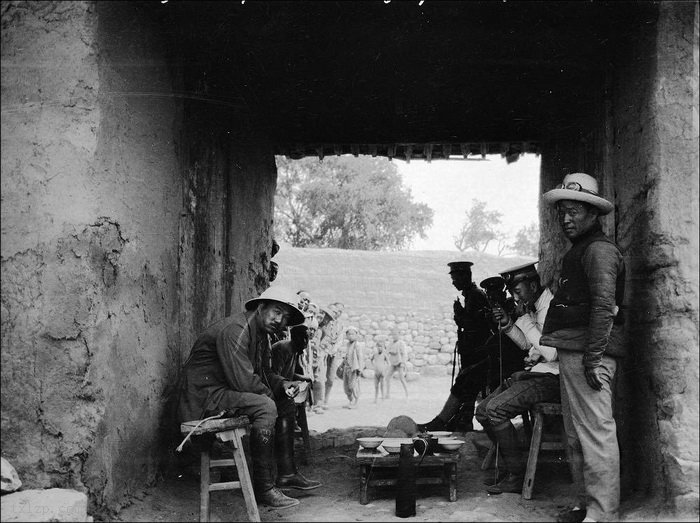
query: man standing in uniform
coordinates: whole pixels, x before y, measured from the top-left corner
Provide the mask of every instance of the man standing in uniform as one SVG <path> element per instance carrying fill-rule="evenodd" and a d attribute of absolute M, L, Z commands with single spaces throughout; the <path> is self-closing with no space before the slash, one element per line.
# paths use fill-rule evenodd
<path fill-rule="evenodd" d="M 541 344 L 557 348 L 559 360 L 562 412 L 568 439 L 570 465 L 578 496 L 577 504 L 559 515 L 559 521 L 609 521 L 617 519 L 620 496 L 619 451 L 612 406 L 613 383 L 618 361 L 625 353 L 622 335 L 623 317 L 620 310 L 624 301 L 625 265 L 620 249 L 603 233 L 599 218 L 613 210 L 614 204 L 599 196 L 597 180 L 584 172 L 566 175 L 561 186 L 544 194 L 544 202 L 556 205 L 559 224 L 572 246 L 563 258 L 558 288 L 550 304 L 542 332 Z"/>
<path fill-rule="evenodd" d="M 218 321 L 209 327 L 198 337 L 184 366 L 179 390 L 178 417 L 181 422 L 203 419 L 222 412 L 229 417 L 247 415 L 251 422 L 250 441 L 253 483 L 257 502 L 275 508 L 286 508 L 299 504 L 299 500 L 286 496 L 278 488 L 293 488 L 307 490 L 320 486 L 319 482 L 308 480 L 295 470 L 292 453 L 295 407 L 293 398 L 299 391 L 299 382 L 286 379 L 272 371 L 270 336 L 283 331 L 288 324 L 295 325 L 304 322 L 304 316 L 297 306 L 297 297 L 293 292 L 281 287 L 271 287 L 259 296 L 246 302 L 245 310 Z M 273 483 L 273 468 L 276 456 L 278 471 L 277 482 Z"/>
<path fill-rule="evenodd" d="M 435 418 L 427 423 L 418 425 L 419 431 L 453 430 L 472 431 L 475 402 L 478 394 L 485 386 L 489 370 L 488 351 L 481 349 L 492 334 L 491 310 L 486 295 L 472 282 L 471 262 L 466 261 L 448 262 L 453 286 L 460 291 L 462 296 L 453 302 L 454 320 L 457 326 L 457 338 L 456 351 L 459 358 L 460 370 L 450 390 L 450 394 L 441 411 Z"/>

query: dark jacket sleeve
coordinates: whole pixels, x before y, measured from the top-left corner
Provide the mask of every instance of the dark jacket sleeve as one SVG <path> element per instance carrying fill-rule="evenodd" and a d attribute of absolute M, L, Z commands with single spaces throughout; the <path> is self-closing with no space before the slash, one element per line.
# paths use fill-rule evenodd
<path fill-rule="evenodd" d="M 272 398 L 272 391 L 254 371 L 254 362 L 251 362 L 249 354 L 254 354 L 256 350 L 250 345 L 255 342 L 251 338 L 249 324 L 233 323 L 219 333 L 216 344 L 217 352 L 227 384 L 232 389 L 236 391 L 249 392 L 266 395 Z"/>
<path fill-rule="evenodd" d="M 616 311 L 616 283 L 624 262 L 621 254 L 617 247 L 611 243 L 599 241 L 591 243 L 583 254 L 582 260 L 584 271 L 588 281 L 590 296 L 590 314 L 587 345 L 584 351 L 584 365 L 590 367 L 599 366 L 603 354 L 607 349 Z"/>

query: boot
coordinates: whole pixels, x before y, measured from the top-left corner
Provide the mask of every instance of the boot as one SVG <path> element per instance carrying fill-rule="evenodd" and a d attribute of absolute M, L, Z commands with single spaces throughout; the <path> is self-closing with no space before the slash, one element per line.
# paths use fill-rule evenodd
<path fill-rule="evenodd" d="M 276 486 L 280 488 L 293 488 L 303 490 L 309 490 L 317 488 L 321 486 L 320 482 L 305 478 L 296 468 L 294 457 L 294 420 L 286 417 L 278 417 L 276 423 L 275 451 L 278 471 Z"/>
<path fill-rule="evenodd" d="M 471 407 L 466 405 L 467 404 L 462 404 L 458 413 L 454 417 L 454 430 L 457 432 L 474 432 L 473 425 L 474 407 L 472 403 Z"/>
<path fill-rule="evenodd" d="M 417 427 L 419 432 L 440 431 L 453 430 L 454 426 L 452 428 L 447 420 L 451 420 L 459 410 L 461 402 L 456 396 L 450 393 L 440 413 L 431 421 L 425 424 L 418 424 Z"/>
<path fill-rule="evenodd" d="M 299 504 L 299 500 L 287 496 L 275 487 L 272 479 L 273 455 L 273 430 L 252 427 L 250 434 L 250 451 L 252 464 L 253 480 L 253 485 L 257 502 L 265 506 L 281 509 L 291 507 Z"/>
<path fill-rule="evenodd" d="M 495 477 L 491 474 L 488 474 L 485 478 L 483 482 L 484 485 L 490 487 L 497 484 L 506 478 L 507 474 L 507 470 L 501 470 L 499 469 Z M 484 420 L 482 424 L 484 431 L 487 435 L 492 443 L 495 445 L 497 444 L 497 440 L 492 427 L 488 421 Z"/>
<path fill-rule="evenodd" d="M 523 475 L 520 457 L 520 452 L 517 435 L 515 428 L 509 420 L 495 427 L 492 427 L 493 434 L 497 442 L 503 469 L 508 472 L 505 478 L 501 481 L 487 488 L 487 492 L 491 494 L 498 494 L 506 492 L 517 493 L 522 491 Z"/>

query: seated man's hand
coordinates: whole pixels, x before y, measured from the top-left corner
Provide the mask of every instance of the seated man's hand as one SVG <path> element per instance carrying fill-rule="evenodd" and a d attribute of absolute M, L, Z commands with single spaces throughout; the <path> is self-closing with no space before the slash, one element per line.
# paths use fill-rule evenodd
<path fill-rule="evenodd" d="M 507 314 L 503 308 L 499 305 L 491 309 L 491 313 L 494 321 L 502 327 L 506 327 L 509 323 L 509 319 Z"/>
<path fill-rule="evenodd" d="M 300 392 L 299 383 L 301 382 L 293 381 L 287 381 L 283 383 L 283 388 L 285 393 L 288 397 L 293 398 Z"/>

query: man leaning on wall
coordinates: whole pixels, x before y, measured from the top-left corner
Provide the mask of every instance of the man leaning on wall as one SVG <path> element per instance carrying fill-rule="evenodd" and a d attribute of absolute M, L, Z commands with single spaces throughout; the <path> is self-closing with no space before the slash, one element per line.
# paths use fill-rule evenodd
<path fill-rule="evenodd" d="M 620 310 L 624 299 L 625 265 L 620 249 L 603 233 L 599 218 L 613 210 L 613 204 L 599 195 L 597 180 L 584 172 L 566 175 L 560 186 L 544 194 L 544 201 L 556 207 L 559 224 L 572 245 L 563 257 L 558 288 L 550 304 L 543 328 L 540 344 L 558 349 L 562 409 L 569 449 L 570 465 L 578 497 L 575 505 L 559 514 L 559 521 L 609 521 L 617 519 L 620 499 L 619 450 L 612 404 L 613 384 L 619 358 L 625 355 L 622 330 L 623 316 Z"/>

